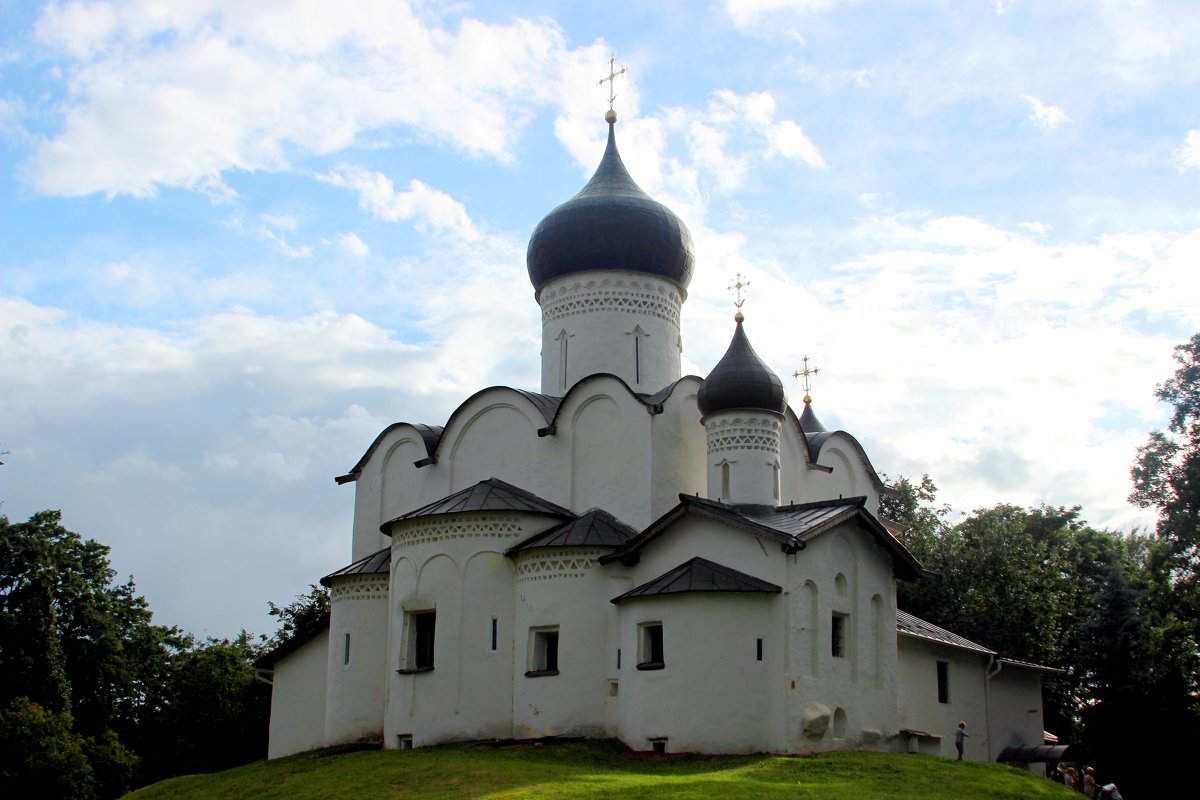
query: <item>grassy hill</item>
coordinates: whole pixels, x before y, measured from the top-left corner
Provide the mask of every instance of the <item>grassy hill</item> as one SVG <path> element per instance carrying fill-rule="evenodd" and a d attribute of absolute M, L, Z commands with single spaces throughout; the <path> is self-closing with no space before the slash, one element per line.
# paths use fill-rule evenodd
<path fill-rule="evenodd" d="M 401 751 L 318 751 L 269 762 L 259 762 L 220 773 L 179 777 L 128 794 L 127 800 L 234 800 L 238 798 L 304 800 L 413 800 L 428 798 L 533 798 L 627 800 L 635 798 L 772 798 L 836 800 L 995 800 L 999 798 L 1071 798 L 1080 796 L 1044 778 L 1000 765 L 907 754 L 846 752 L 806 756 L 773 755 L 654 757 L 631 753 L 615 742 L 592 742 L 503 748 L 466 744 Z"/>

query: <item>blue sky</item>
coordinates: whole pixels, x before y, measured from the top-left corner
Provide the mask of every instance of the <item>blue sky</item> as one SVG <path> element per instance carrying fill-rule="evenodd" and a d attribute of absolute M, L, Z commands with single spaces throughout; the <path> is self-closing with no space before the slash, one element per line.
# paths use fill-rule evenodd
<path fill-rule="evenodd" d="M 723 353 L 731 331 L 728 285 L 739 271 L 750 279 L 746 329 L 760 354 L 782 375 L 813 359 L 815 407 L 824 423 L 853 433 L 885 474 L 930 474 L 957 512 L 997 502 L 1081 504 L 1088 521 L 1126 531 L 1153 518 L 1125 502 L 1134 450 L 1166 418 L 1152 388 L 1172 373 L 1171 348 L 1200 329 L 1200 7 L 1181 2 L 727 0 L 708 4 L 303 2 L 81 2 L 40 4 L 0 0 L 0 419 L 2 512 L 16 520 L 44 507 L 62 508 L 68 526 L 111 546 L 116 570 L 133 576 L 161 622 L 215 635 L 270 630 L 267 601 L 284 602 L 348 560 L 353 487 L 333 484 L 391 421 L 443 423 L 460 400 L 488 384 L 538 389 L 540 321 L 524 268 L 524 247 L 539 218 L 582 186 L 602 155 L 608 56 L 629 70 L 616 84 L 620 152 L 640 185 L 685 218 L 697 243 L 698 265 L 684 312 L 684 371 L 704 375 Z"/>

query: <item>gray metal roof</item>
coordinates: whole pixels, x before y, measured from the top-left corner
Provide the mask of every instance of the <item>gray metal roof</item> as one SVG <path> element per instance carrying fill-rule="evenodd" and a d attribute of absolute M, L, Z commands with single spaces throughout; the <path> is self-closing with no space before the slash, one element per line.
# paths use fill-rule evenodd
<path fill-rule="evenodd" d="M 391 553 L 391 547 L 384 548 L 321 578 L 320 583 L 327 587 L 331 586 L 331 579 L 352 575 L 385 574 L 390 573 Z"/>
<path fill-rule="evenodd" d="M 620 559 L 630 564 L 640 558 L 640 551 L 682 517 L 691 514 L 711 519 L 780 544 L 786 552 L 793 553 L 803 549 L 809 541 L 840 524 L 853 521 L 874 537 L 889 553 L 899 576 L 908 579 L 930 576 L 896 537 L 865 509 L 865 498 L 857 497 L 777 507 L 753 505 L 730 505 L 696 496 L 680 495 L 681 502 L 628 542 L 622 550 L 601 557 L 601 564 Z"/>
<path fill-rule="evenodd" d="M 576 517 L 571 511 L 541 498 L 531 493 L 493 477 L 441 499 L 388 521 L 381 526 L 381 530 L 387 535 L 392 524 L 399 521 L 437 515 L 481 511 L 520 511 L 545 514 L 567 518 Z"/>
<path fill-rule="evenodd" d="M 781 593 L 781 587 L 739 571 L 702 558 L 696 557 L 652 580 L 628 591 L 611 600 L 615 603 L 630 599 L 693 592 L 724 592 Z"/>
<path fill-rule="evenodd" d="M 597 547 L 620 547 L 638 535 L 637 530 L 625 524 L 611 514 L 600 509 L 592 509 L 576 519 L 569 520 L 544 532 L 535 535 L 506 551 L 510 554 L 533 548 L 574 547 L 584 546 Z"/>
<path fill-rule="evenodd" d="M 996 656 L 996 652 L 908 613 L 897 609 L 896 613 L 897 621 L 897 629 L 899 633 L 940 643 L 954 648 L 972 651 L 987 655 Z"/>

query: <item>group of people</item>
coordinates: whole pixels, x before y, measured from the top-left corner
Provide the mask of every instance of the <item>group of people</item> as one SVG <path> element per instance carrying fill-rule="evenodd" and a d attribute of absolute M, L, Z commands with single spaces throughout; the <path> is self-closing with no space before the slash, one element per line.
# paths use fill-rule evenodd
<path fill-rule="evenodd" d="M 1086 767 L 1081 779 L 1074 767 L 1068 767 L 1064 770 L 1055 768 L 1049 777 L 1054 780 L 1079 791 L 1092 800 L 1123 800 L 1115 784 L 1100 785 L 1096 780 L 1093 767 Z"/>

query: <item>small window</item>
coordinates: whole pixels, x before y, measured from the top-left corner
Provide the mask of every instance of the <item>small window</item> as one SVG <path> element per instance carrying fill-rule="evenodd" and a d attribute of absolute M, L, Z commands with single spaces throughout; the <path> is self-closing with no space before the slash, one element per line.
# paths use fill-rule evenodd
<path fill-rule="evenodd" d="M 936 661 L 937 675 L 937 683 L 938 701 L 941 705 L 950 703 L 949 680 L 948 670 L 949 666 L 948 662 L 942 661 Z"/>
<path fill-rule="evenodd" d="M 344 639 L 344 665 L 348 665 L 350 662 L 350 651 L 351 637 L 350 633 L 346 633 Z"/>
<path fill-rule="evenodd" d="M 756 641 L 756 661 L 763 662 L 763 639 L 759 637 Z"/>
<path fill-rule="evenodd" d="M 663 627 L 661 622 L 642 623 L 639 629 L 639 648 L 637 669 L 642 670 L 662 669 L 664 665 Z"/>
<path fill-rule="evenodd" d="M 559 646 L 559 631 L 558 627 L 532 629 L 529 648 L 528 667 L 525 677 L 538 677 L 555 675 L 559 674 L 558 654 Z"/>
<path fill-rule="evenodd" d="M 404 655 L 404 663 L 401 668 L 402 672 L 428 671 L 434 669 L 434 656 L 436 611 L 425 611 L 411 612 L 407 613 L 407 639 Z"/>
<path fill-rule="evenodd" d="M 398 749 L 405 750 L 411 750 L 413 747 L 413 738 L 411 734 L 398 734 L 397 739 Z"/>
<path fill-rule="evenodd" d="M 834 613 L 832 617 L 832 633 L 831 638 L 832 652 L 832 656 L 836 658 L 842 658 L 846 656 L 846 638 L 847 616 L 843 614 Z"/>
<path fill-rule="evenodd" d="M 720 499 L 724 501 L 730 499 L 731 492 L 730 489 L 731 480 L 730 473 L 730 464 L 727 462 L 721 464 L 721 494 Z"/>
<path fill-rule="evenodd" d="M 490 651 L 495 653 L 498 649 L 498 618 L 493 616 L 490 620 Z"/>

